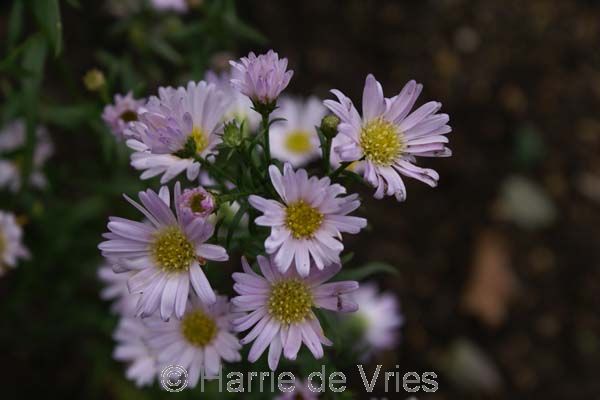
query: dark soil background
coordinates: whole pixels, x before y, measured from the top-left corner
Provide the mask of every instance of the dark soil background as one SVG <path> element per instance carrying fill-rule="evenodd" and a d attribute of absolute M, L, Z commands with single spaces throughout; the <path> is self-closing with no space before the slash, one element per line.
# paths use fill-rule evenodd
<path fill-rule="evenodd" d="M 600 397 L 600 318 L 600 230 L 600 69 L 600 7 L 595 1 L 486 1 L 436 0 L 416 2 L 400 1 L 323 1 L 281 2 L 272 0 L 253 3 L 244 10 L 274 48 L 289 57 L 295 72 L 292 89 L 307 94 L 315 91 L 325 97 L 329 88 L 336 87 L 359 101 L 366 73 L 374 73 L 388 96 L 395 95 L 409 78 L 425 84 L 421 102 L 436 99 L 444 104 L 442 111 L 451 115 L 453 158 L 423 161 L 441 173 L 441 185 L 434 190 L 411 180 L 407 202 L 367 201 L 372 230 L 354 243 L 361 260 L 382 259 L 398 267 L 399 276 L 384 279 L 383 286 L 399 293 L 406 318 L 403 340 L 396 353 L 387 355 L 385 367 L 392 371 L 399 362 L 401 371 L 437 371 L 443 375 L 439 391 L 426 399 L 491 398 L 582 399 Z"/>

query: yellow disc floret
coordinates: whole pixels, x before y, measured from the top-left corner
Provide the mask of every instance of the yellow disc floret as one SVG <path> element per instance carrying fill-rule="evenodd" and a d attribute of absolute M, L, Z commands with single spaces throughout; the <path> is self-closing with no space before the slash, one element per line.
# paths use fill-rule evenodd
<path fill-rule="evenodd" d="M 405 149 L 405 145 L 402 140 L 402 134 L 394 124 L 381 118 L 377 118 L 364 125 L 361 131 L 359 142 L 366 159 L 380 166 L 390 166 L 394 161 Z"/>
<path fill-rule="evenodd" d="M 313 148 L 311 141 L 311 136 L 310 132 L 299 130 L 294 131 L 286 135 L 285 142 L 285 148 L 290 152 L 296 154 L 304 154 L 310 152 Z"/>
<path fill-rule="evenodd" d="M 214 319 L 201 310 L 196 310 L 185 315 L 181 323 L 181 331 L 186 340 L 191 344 L 198 347 L 204 347 L 212 341 L 216 335 L 217 331 L 217 325 Z"/>
<path fill-rule="evenodd" d="M 188 240 L 179 227 L 173 226 L 165 228 L 157 233 L 151 247 L 151 253 L 154 259 L 160 268 L 167 272 L 181 272 L 187 270 L 195 257 L 194 247 Z"/>
<path fill-rule="evenodd" d="M 323 216 L 318 210 L 312 207 L 303 200 L 300 200 L 287 206 L 285 224 L 292 234 L 297 239 L 304 239 L 312 237 L 322 224 Z"/>
<path fill-rule="evenodd" d="M 202 129 L 196 126 L 194 126 L 190 135 L 193 140 L 194 140 L 196 151 L 199 154 L 203 152 L 206 148 L 208 145 L 208 139 L 206 135 L 202 130 Z"/>
<path fill-rule="evenodd" d="M 270 314 L 278 321 L 285 324 L 296 323 L 301 321 L 310 316 L 313 303 L 312 293 L 307 285 L 303 281 L 296 279 L 288 279 L 273 284 L 268 301 L 268 309 Z"/>

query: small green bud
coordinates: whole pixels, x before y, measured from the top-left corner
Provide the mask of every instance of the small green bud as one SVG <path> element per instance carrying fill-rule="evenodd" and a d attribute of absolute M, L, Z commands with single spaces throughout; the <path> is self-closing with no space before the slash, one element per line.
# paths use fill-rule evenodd
<path fill-rule="evenodd" d="M 340 122 L 340 120 L 337 116 L 333 115 L 327 115 L 322 119 L 321 124 L 321 130 L 325 136 L 330 137 L 334 137 L 337 133 L 337 128 Z"/>
<path fill-rule="evenodd" d="M 241 145 L 244 136 L 242 131 L 235 121 L 231 121 L 225 125 L 224 129 L 223 138 L 223 143 L 227 146 L 231 148 L 237 147 Z"/>
<path fill-rule="evenodd" d="M 83 80 L 85 87 L 90 91 L 97 91 L 101 89 L 105 84 L 105 78 L 103 72 L 95 68 L 90 70 L 84 75 Z"/>

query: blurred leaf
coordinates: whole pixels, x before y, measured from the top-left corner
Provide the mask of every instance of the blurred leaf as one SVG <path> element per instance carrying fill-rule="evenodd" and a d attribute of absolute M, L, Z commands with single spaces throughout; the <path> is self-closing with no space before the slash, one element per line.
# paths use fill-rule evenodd
<path fill-rule="evenodd" d="M 176 49 L 171 46 L 168 42 L 159 37 L 154 37 L 151 42 L 150 46 L 157 54 L 176 65 L 180 65 L 183 61 L 183 57 L 178 53 Z"/>
<path fill-rule="evenodd" d="M 379 273 L 383 273 L 395 275 L 398 274 L 397 269 L 391 265 L 383 262 L 370 262 L 363 266 L 358 268 L 350 269 L 345 269 L 341 271 L 339 275 L 340 279 L 347 280 L 355 280 L 360 281 L 366 278 Z"/>
<path fill-rule="evenodd" d="M 22 32 L 23 24 L 24 4 L 22 0 L 15 0 L 9 17 L 8 27 L 7 42 L 7 48 L 9 51 L 13 49 L 17 42 Z"/>
<path fill-rule="evenodd" d="M 58 56 L 62 49 L 62 26 L 59 2 L 58 0 L 34 0 L 33 9 L 38 21 L 46 35 L 54 51 L 54 55 Z"/>
<path fill-rule="evenodd" d="M 41 109 L 41 119 L 49 123 L 67 128 L 71 128 L 85 123 L 97 117 L 98 111 L 96 106 L 92 103 L 82 103 L 84 104 L 70 105 L 50 105 Z"/>

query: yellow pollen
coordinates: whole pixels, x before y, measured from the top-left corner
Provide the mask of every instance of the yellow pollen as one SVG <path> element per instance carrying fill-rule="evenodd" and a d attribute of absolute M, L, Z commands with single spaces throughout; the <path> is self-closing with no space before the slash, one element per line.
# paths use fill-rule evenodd
<path fill-rule="evenodd" d="M 286 135 L 285 141 L 285 145 L 286 149 L 292 153 L 297 154 L 304 154 L 310 152 L 313 148 L 310 138 L 311 138 L 310 132 L 297 130 Z"/>
<path fill-rule="evenodd" d="M 363 126 L 360 136 L 360 144 L 366 159 L 380 166 L 390 166 L 396 158 L 404 151 L 405 145 L 402 140 L 402 134 L 395 125 L 381 118 L 379 118 L 369 122 Z"/>
<path fill-rule="evenodd" d="M 292 234 L 297 239 L 301 239 L 311 238 L 321 225 L 323 220 L 323 215 L 316 209 L 312 207 L 302 200 L 300 200 L 287 206 L 285 224 Z"/>
<path fill-rule="evenodd" d="M 273 284 L 268 301 L 268 309 L 270 314 L 278 321 L 285 324 L 296 323 L 301 321 L 310 316 L 313 303 L 312 295 L 308 287 L 304 282 L 297 279 L 289 279 Z"/>
<path fill-rule="evenodd" d="M 154 242 L 151 245 L 151 253 L 154 259 L 161 269 L 167 272 L 181 272 L 187 270 L 195 257 L 195 253 L 194 248 L 183 233 L 179 227 L 172 226 L 164 229 L 156 234 Z"/>
<path fill-rule="evenodd" d="M 206 135 L 202 130 L 202 129 L 196 126 L 194 126 L 191 133 L 190 134 L 191 137 L 194 141 L 196 147 L 196 151 L 199 155 L 202 151 L 204 151 L 208 145 L 208 139 Z"/>
<path fill-rule="evenodd" d="M 214 319 L 206 314 L 201 310 L 196 310 L 185 315 L 181 323 L 181 331 L 186 340 L 191 344 L 197 347 L 203 347 L 209 344 L 214 338 L 217 332 L 217 326 Z"/>

